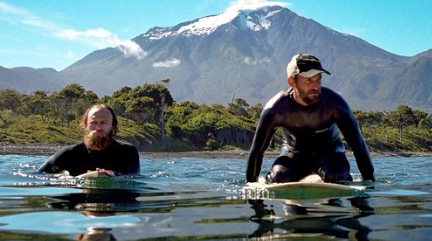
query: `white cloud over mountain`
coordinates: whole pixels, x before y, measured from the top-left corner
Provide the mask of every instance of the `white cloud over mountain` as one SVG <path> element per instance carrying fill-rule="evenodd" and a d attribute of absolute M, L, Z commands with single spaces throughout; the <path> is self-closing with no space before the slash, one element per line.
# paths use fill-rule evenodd
<path fill-rule="evenodd" d="M 174 58 L 169 60 L 157 62 L 153 63 L 153 67 L 157 68 L 159 67 L 163 67 L 167 68 L 174 67 L 180 65 L 181 61 L 178 59 Z"/>

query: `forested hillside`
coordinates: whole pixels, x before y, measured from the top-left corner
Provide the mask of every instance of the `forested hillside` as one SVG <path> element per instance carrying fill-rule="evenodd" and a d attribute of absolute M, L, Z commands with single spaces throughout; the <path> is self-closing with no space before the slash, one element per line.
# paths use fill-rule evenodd
<path fill-rule="evenodd" d="M 114 92 L 112 96 L 98 97 L 94 92 L 84 89 L 80 84 L 71 84 L 56 92 L 37 91 L 31 94 L 22 94 L 15 90 L 11 89 L 0 90 L 0 143 L 29 143 L 65 145 L 75 143 L 81 140 L 83 133 L 79 130 L 78 125 L 85 110 L 91 105 L 97 103 L 106 103 L 112 106 L 119 118 L 120 125 L 118 138 L 133 143 L 142 151 L 232 150 L 237 149 L 248 150 L 252 141 L 256 124 L 262 109 L 260 104 L 251 106 L 243 99 L 235 99 L 226 106 L 218 104 L 211 105 L 199 104 L 187 101 L 178 103 L 174 100 L 168 88 L 170 80 L 166 79 L 156 84 L 146 84 L 132 88 L 124 87 Z M 367 112 L 354 110 L 362 132 L 371 151 L 410 152 L 432 152 L 432 114 L 418 110 L 414 110 L 407 106 L 401 105 L 396 110 L 388 112 Z M 274 148 L 278 148 L 283 135 L 279 129 L 274 142 Z"/>

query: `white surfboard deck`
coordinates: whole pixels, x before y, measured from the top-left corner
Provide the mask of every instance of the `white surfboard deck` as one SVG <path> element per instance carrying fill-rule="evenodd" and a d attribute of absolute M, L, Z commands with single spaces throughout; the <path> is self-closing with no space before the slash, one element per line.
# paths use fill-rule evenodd
<path fill-rule="evenodd" d="M 108 175 L 101 173 L 100 173 L 97 171 L 91 171 L 93 172 L 89 172 L 76 176 L 76 178 L 90 178 L 105 177 L 109 177 Z"/>
<path fill-rule="evenodd" d="M 365 186 L 350 185 L 346 185 L 331 183 L 324 183 L 319 176 L 314 174 L 306 177 L 298 182 L 277 183 L 269 184 L 265 184 L 263 180 L 256 182 L 247 183 L 246 186 L 250 188 L 255 188 L 274 191 L 277 190 L 286 190 L 307 191 L 335 191 L 339 190 L 341 191 L 346 190 L 344 191 L 366 190 Z"/>

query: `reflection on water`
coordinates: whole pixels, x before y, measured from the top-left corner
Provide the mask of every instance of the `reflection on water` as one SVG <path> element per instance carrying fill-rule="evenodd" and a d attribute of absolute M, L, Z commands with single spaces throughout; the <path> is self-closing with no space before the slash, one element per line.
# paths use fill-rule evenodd
<path fill-rule="evenodd" d="M 331 237 L 348 239 L 352 233 L 356 239 L 362 240 L 366 239 L 371 230 L 366 226 L 361 224 L 359 219 L 374 214 L 374 209 L 368 205 L 368 197 L 355 197 L 344 200 L 349 202 L 351 206 L 344 206 L 343 200 L 338 198 L 323 200 L 323 203 L 305 205 L 288 200 L 283 202 L 281 210 L 277 213 L 272 205 L 266 205 L 263 200 L 248 200 L 256 214 L 249 219 L 259 224 L 257 229 L 250 237 L 261 237 L 270 233 L 275 233 L 276 229 L 282 230 L 287 234 L 283 237 L 294 237 L 300 234 L 307 236 L 313 236 L 322 235 Z"/>
<path fill-rule="evenodd" d="M 120 240 L 169 239 L 275 239 L 298 238 L 302 240 L 331 239 L 358 240 L 428 240 L 432 232 L 432 203 L 431 172 L 432 162 L 431 158 L 384 158 L 375 160 L 378 180 L 372 189 L 360 192 L 319 195 L 292 193 L 248 193 L 243 190 L 244 180 L 245 160 L 211 160 L 186 158 L 180 159 L 149 159 L 142 157 L 142 176 L 130 178 L 67 179 L 35 173 L 36 167 L 45 161 L 47 157 L 0 156 L 0 240 Z M 271 160 L 266 160 L 263 173 L 270 168 Z M 358 179 L 359 173 L 353 169 L 353 176 Z"/>

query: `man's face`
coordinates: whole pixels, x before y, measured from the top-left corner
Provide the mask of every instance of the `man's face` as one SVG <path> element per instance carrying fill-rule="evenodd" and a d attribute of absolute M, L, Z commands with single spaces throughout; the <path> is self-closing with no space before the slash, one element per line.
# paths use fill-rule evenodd
<path fill-rule="evenodd" d="M 94 150 L 103 150 L 107 148 L 111 144 L 113 137 L 112 114 L 108 109 L 102 108 L 94 108 L 90 110 L 88 116 L 86 132 L 84 138 L 84 142 L 87 147 Z"/>
<path fill-rule="evenodd" d="M 303 105 L 311 105 L 316 104 L 318 103 L 320 99 L 321 89 L 321 77 L 322 79 L 321 73 L 310 78 L 306 78 L 300 75 L 297 75 L 294 80 L 292 86 L 294 88 L 295 92 L 295 97 L 296 101 Z"/>

